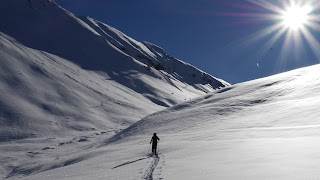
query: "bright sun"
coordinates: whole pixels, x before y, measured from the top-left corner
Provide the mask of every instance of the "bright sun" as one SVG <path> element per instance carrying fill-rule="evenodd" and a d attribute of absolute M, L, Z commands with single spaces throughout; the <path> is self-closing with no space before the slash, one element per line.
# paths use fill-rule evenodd
<path fill-rule="evenodd" d="M 300 6 L 294 5 L 290 7 L 289 7 L 284 11 L 282 15 L 283 25 L 291 29 L 292 30 L 298 30 L 302 28 L 308 21 L 310 17 L 309 18 L 309 13 L 312 11 L 310 6 Z"/>
<path fill-rule="evenodd" d="M 248 6 L 241 4 L 232 4 L 232 7 L 238 7 L 242 9 L 241 12 L 230 13 L 230 16 L 234 16 L 246 18 L 250 24 L 265 22 L 269 21 L 264 28 L 243 38 L 243 46 L 260 41 L 265 41 L 260 46 L 256 53 L 258 57 L 264 55 L 280 40 L 282 43 L 279 56 L 281 63 L 285 63 L 285 60 L 289 60 L 288 56 L 292 54 L 298 59 L 306 50 L 310 48 L 316 58 L 320 60 L 320 41 L 319 37 L 320 27 L 320 0 L 278 0 L 280 1 L 272 0 L 245 0 L 249 2 Z M 262 13 L 259 11 L 263 9 Z"/>

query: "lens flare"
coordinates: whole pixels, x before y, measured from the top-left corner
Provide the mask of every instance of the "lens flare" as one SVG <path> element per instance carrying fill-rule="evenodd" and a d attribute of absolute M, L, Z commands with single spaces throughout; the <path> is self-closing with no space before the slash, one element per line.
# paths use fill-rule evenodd
<path fill-rule="evenodd" d="M 293 30 L 297 30 L 302 28 L 302 27 L 306 25 L 309 20 L 310 19 L 309 14 L 312 10 L 311 6 L 310 5 L 302 6 L 294 5 L 290 7 L 289 7 L 284 11 L 282 15 L 283 25 Z"/>
<path fill-rule="evenodd" d="M 247 22 L 255 22 L 261 24 L 267 25 L 259 30 L 252 33 L 237 40 L 236 46 L 240 48 L 246 48 L 257 42 L 262 42 L 252 55 L 254 57 L 261 57 L 268 53 L 273 46 L 281 42 L 278 58 L 280 66 L 287 64 L 287 61 L 298 60 L 296 61 L 302 60 L 299 55 L 304 54 L 308 51 L 311 51 L 316 59 L 320 62 L 320 43 L 319 39 L 320 25 L 320 0 L 281 0 L 276 1 L 262 0 L 244 0 L 246 6 L 242 5 L 243 9 L 239 9 L 239 12 L 233 11 L 229 13 L 224 13 L 224 15 L 242 18 L 242 21 Z M 236 3 L 233 7 L 240 7 Z"/>

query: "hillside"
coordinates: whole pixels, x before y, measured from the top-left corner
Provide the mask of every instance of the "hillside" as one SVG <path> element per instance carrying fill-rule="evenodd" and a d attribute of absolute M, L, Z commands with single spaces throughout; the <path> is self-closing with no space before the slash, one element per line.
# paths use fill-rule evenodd
<path fill-rule="evenodd" d="M 0 141 L 5 141 L 22 138 L 72 134 L 72 131 L 84 131 L 109 130 L 116 127 L 119 129 L 125 127 L 143 117 L 153 112 L 164 108 L 155 104 L 140 94 L 120 84 L 109 78 L 104 74 L 84 70 L 66 60 L 45 52 L 27 48 L 4 34 L 0 34 L 0 55 L 1 65 L 0 77 L 1 81 L 0 86 L 2 90 L 0 95 L 1 109 L 1 122 Z"/>

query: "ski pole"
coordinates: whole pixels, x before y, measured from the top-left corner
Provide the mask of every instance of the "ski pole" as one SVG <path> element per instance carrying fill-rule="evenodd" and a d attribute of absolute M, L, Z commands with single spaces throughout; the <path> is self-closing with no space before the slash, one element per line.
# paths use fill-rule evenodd
<path fill-rule="evenodd" d="M 150 143 L 147 154 L 149 154 L 150 153 L 151 143 Z"/>

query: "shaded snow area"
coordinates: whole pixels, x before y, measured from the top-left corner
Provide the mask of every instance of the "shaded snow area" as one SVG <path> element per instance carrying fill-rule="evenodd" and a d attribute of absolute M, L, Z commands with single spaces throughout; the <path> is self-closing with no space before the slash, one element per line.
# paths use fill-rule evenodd
<path fill-rule="evenodd" d="M 1 65 L 0 69 L 1 89 L 0 99 L 1 111 L 1 122 L 0 141 L 4 141 L 29 137 L 34 137 L 38 135 L 62 135 L 71 133 L 71 131 L 87 131 L 99 129 L 110 129 L 110 127 L 126 127 L 130 124 L 153 112 L 163 109 L 163 107 L 159 106 L 140 94 L 116 82 L 105 74 L 88 71 L 86 71 L 71 63 L 54 55 L 44 52 L 27 48 L 4 34 L 0 34 L 0 55 Z"/>
<path fill-rule="evenodd" d="M 320 66 L 316 65 L 266 78 L 231 86 L 197 99 L 182 103 L 151 115 L 139 121 L 111 138 L 96 142 L 84 152 L 78 153 L 78 159 L 85 158 L 89 159 L 72 165 L 43 172 L 26 177 L 25 179 L 130 179 L 263 179 L 320 179 L 319 169 L 320 157 L 319 151 L 320 145 L 320 125 L 319 121 L 320 87 Z M 159 149 L 159 157 L 149 157 L 150 148 L 149 143 L 151 136 L 155 131 L 160 138 Z"/>

